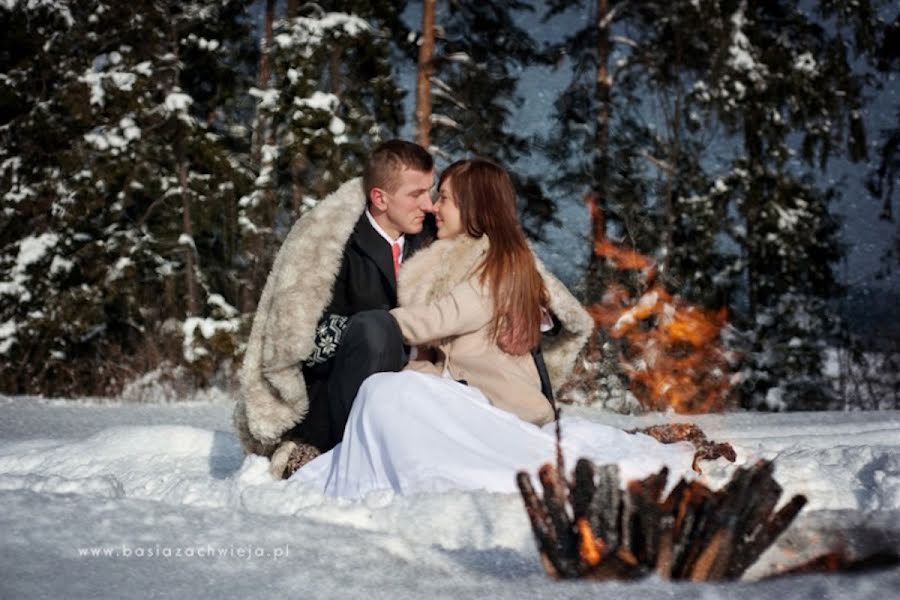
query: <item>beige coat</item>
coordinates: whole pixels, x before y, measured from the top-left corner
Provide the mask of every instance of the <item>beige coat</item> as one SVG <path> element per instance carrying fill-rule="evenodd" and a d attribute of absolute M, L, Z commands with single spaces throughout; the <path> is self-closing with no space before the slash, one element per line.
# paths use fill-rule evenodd
<path fill-rule="evenodd" d="M 488 249 L 488 237 L 476 238 L 463 235 L 450 240 L 440 240 L 407 261 L 400 270 L 398 290 L 400 307 L 390 311 L 398 322 L 406 342 L 415 345 L 431 345 L 438 349 L 438 363 L 414 361 L 406 368 L 453 377 L 480 389 L 494 405 L 538 425 L 551 421 L 554 415 L 551 405 L 541 392 L 540 379 L 531 354 L 516 356 L 505 353 L 489 337 L 489 327 L 494 308 L 489 291 L 479 283 L 476 271 Z M 545 359 L 553 388 L 558 389 L 570 372 L 576 356 L 592 328 L 592 320 L 565 287 L 537 262 L 551 297 L 550 307 L 562 324 L 562 332 L 544 344 Z"/>

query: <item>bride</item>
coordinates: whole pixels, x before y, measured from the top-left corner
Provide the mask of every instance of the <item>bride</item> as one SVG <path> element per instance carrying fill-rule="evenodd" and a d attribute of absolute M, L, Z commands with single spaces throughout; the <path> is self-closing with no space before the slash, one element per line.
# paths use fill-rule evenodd
<path fill-rule="evenodd" d="M 355 498 L 376 490 L 392 490 L 403 494 L 463 489 L 516 492 L 515 473 L 524 469 L 532 472 L 555 456 L 554 407 L 544 394 L 532 350 L 542 344 L 542 331 L 553 321 L 557 330 L 543 341 L 547 369 L 555 387 L 564 381 L 593 326 L 591 319 L 564 286 L 537 262 L 518 223 L 514 187 L 508 173 L 492 162 L 479 159 L 458 161 L 441 173 L 435 210 L 438 241 L 403 264 L 398 283 L 399 308 L 391 310 L 407 343 L 434 360 L 413 359 L 401 373 L 380 373 L 367 378 L 358 392 L 340 445 L 299 469 L 290 479 L 314 484 L 329 495 Z M 686 443 L 663 445 L 650 438 L 579 418 L 563 418 L 560 422 L 565 460 L 571 466 L 578 457 L 590 458 L 599 464 L 618 463 L 623 480 L 643 477 L 667 465 L 676 477 L 690 469 L 694 448 Z"/>

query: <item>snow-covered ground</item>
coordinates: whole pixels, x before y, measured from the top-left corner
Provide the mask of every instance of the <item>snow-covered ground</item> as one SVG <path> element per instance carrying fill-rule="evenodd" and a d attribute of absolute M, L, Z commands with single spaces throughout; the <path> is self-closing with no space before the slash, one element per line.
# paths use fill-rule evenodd
<path fill-rule="evenodd" d="M 900 550 L 900 411 L 778 414 L 744 413 L 691 418 L 714 440 L 732 442 L 741 464 L 763 457 L 776 460 L 776 478 L 785 488 L 785 497 L 802 492 L 811 500 L 794 525 L 750 572 L 750 580 L 732 584 L 676 584 L 653 578 L 634 583 L 553 582 L 543 574 L 520 498 L 512 494 L 452 493 L 403 497 L 381 492 L 356 503 L 325 498 L 295 482 L 271 481 L 264 458 L 244 457 L 230 426 L 230 405 L 225 403 L 107 404 L 0 397 L 0 598 L 164 597 L 437 598 L 695 598 L 900 598 L 900 569 L 857 575 L 820 575 L 757 581 L 752 579 L 838 546 L 860 555 L 879 549 Z M 587 408 L 570 408 L 569 413 L 628 428 L 665 421 L 670 415 L 625 417 Z M 703 477 L 716 486 L 727 479 L 734 467 L 722 460 L 705 464 Z"/>

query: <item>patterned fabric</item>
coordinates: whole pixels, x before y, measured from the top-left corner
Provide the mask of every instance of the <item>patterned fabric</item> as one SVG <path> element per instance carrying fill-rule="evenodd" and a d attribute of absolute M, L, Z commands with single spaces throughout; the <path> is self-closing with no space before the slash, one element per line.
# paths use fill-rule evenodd
<path fill-rule="evenodd" d="M 314 349 L 310 355 L 304 362 L 308 366 L 324 363 L 335 354 L 348 320 L 347 316 L 332 314 L 326 314 L 319 323 L 316 330 Z"/>

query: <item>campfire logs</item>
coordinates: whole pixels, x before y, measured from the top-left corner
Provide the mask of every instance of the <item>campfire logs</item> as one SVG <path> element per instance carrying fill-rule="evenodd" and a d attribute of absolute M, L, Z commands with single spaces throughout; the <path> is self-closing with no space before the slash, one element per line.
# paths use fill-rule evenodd
<path fill-rule="evenodd" d="M 642 480 L 629 482 L 625 490 L 620 490 L 618 468 L 614 465 L 598 467 L 588 459 L 580 459 L 576 465 L 573 482 L 568 482 L 552 465 L 546 464 L 538 471 L 544 497 L 537 496 L 528 473 L 520 472 L 517 479 L 545 570 L 553 578 L 632 579 L 655 573 L 664 578 L 697 581 L 732 580 L 740 577 L 791 523 L 806 502 L 805 496 L 797 495 L 776 511 L 782 489 L 772 476 L 772 462 L 761 460 L 751 467 L 738 469 L 730 481 L 717 492 L 696 481 L 688 483 L 683 479 L 663 498 L 668 475 L 667 468 Z"/>

